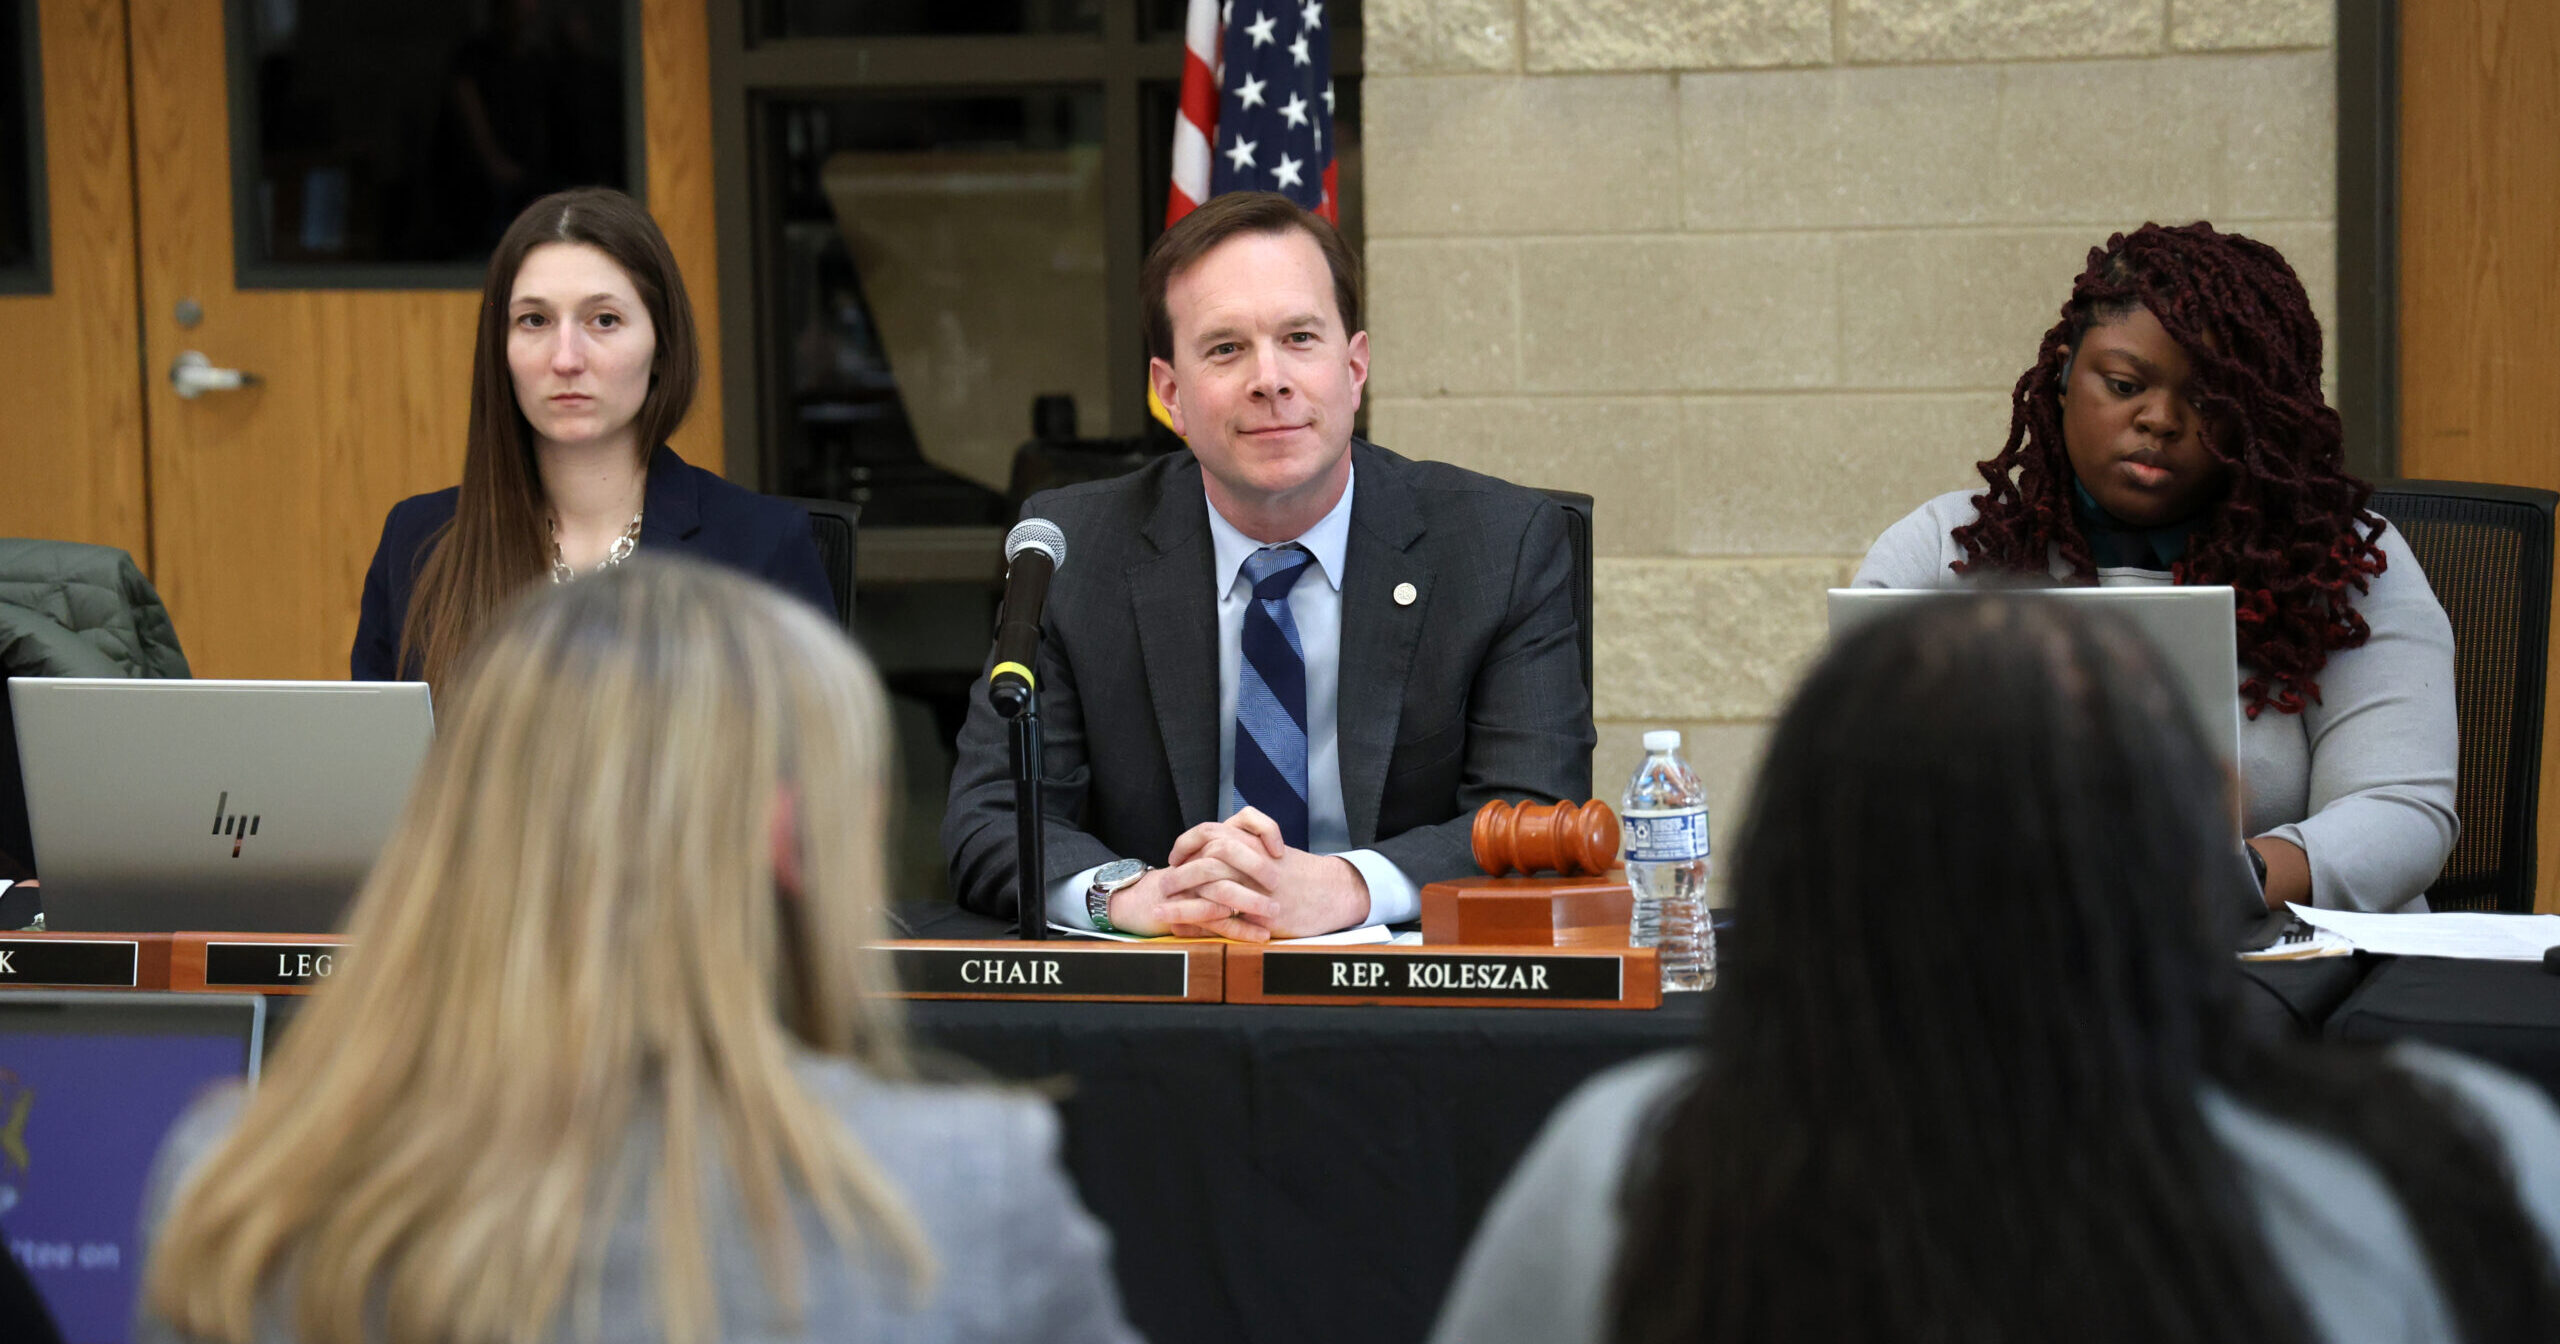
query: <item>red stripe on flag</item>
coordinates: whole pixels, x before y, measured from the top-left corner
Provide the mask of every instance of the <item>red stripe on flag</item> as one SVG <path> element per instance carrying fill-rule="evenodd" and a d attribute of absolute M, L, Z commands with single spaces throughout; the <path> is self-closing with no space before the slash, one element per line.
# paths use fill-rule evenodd
<path fill-rule="evenodd" d="M 1215 75 L 1200 58 L 1186 49 L 1181 90 L 1180 114 L 1201 128 L 1205 135 L 1213 140 L 1218 114 L 1218 90 Z"/>
<path fill-rule="evenodd" d="M 1174 187 L 1169 190 L 1168 206 L 1164 225 L 1169 227 L 1197 208 L 1199 203 L 1192 200 L 1178 187 Z"/>
<path fill-rule="evenodd" d="M 1317 213 L 1331 224 L 1339 225 L 1337 161 L 1328 160 L 1322 173 L 1323 195 Z"/>

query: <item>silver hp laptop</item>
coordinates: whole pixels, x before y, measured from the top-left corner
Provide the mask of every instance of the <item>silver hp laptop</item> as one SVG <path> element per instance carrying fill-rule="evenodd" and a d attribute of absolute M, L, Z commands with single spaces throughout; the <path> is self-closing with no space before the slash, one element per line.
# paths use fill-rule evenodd
<path fill-rule="evenodd" d="M 51 930 L 325 932 L 333 928 L 397 820 L 432 736 L 431 708 L 426 684 L 39 678 L 9 680 L 46 925 Z"/>
<path fill-rule="evenodd" d="M 2226 586 L 2128 586 L 2036 589 L 2002 588 L 1996 594 L 2005 599 L 2096 604 L 2126 621 L 2161 653 L 2209 749 L 2239 778 L 2241 716 L 2233 589 Z M 1964 596 L 1965 590 L 1918 590 L 1857 588 L 1829 590 L 1829 625 L 1833 639 L 1866 622 L 1912 604 Z"/>

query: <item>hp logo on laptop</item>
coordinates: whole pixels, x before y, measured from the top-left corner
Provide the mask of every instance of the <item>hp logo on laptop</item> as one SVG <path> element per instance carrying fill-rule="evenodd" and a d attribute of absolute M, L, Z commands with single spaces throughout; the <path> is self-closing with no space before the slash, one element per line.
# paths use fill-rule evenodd
<path fill-rule="evenodd" d="M 233 838 L 232 858 L 240 857 L 242 844 L 246 837 L 257 834 L 260 815 L 227 814 L 227 791 L 220 793 L 211 834 Z"/>

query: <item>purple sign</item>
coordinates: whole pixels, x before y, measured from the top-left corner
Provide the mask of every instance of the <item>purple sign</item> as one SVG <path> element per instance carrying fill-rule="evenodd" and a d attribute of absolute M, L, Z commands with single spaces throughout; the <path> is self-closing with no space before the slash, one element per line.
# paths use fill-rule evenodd
<path fill-rule="evenodd" d="M 127 1340 L 142 1271 L 139 1225 L 149 1168 L 161 1141 L 188 1103 L 211 1083 L 244 1075 L 244 1050 L 240 1038 L 208 1035 L 0 1034 L 0 1229 L 54 1316 L 66 1344 L 122 1344 Z"/>

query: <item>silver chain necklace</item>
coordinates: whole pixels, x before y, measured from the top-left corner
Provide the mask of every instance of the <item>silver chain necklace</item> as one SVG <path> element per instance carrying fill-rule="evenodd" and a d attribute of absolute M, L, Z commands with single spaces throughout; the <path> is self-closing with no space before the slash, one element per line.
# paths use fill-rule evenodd
<path fill-rule="evenodd" d="M 642 524 L 643 513 L 635 512 L 627 526 L 612 544 L 603 560 L 594 568 L 596 573 L 617 565 L 632 555 Z M 566 561 L 558 539 L 558 523 L 556 513 L 548 520 L 554 549 L 550 567 L 552 583 L 559 584 L 573 581 L 578 575 Z"/>

